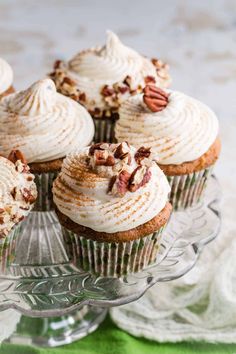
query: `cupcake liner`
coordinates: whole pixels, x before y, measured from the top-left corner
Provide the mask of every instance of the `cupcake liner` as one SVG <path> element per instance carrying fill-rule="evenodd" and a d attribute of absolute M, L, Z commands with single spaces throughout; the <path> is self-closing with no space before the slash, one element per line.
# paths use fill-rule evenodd
<path fill-rule="evenodd" d="M 52 188 L 53 183 L 54 179 L 58 176 L 59 171 L 54 172 L 50 172 L 37 174 L 38 173 L 34 174 L 35 178 L 35 182 L 37 187 L 38 195 L 33 211 L 49 211 L 54 209 L 53 201 Z"/>
<path fill-rule="evenodd" d="M 70 253 L 72 253 L 73 259 L 77 266 L 84 270 L 100 276 L 109 277 L 119 277 L 131 273 L 137 272 L 155 262 L 163 232 L 164 226 L 157 231 L 147 236 L 136 240 L 124 242 L 101 242 L 88 239 L 69 230 L 62 226 L 63 235 Z"/>
<path fill-rule="evenodd" d="M 1 273 L 5 273 L 6 270 L 11 264 L 14 261 L 15 257 L 16 240 L 19 235 L 21 231 L 21 223 L 16 224 L 5 239 L 0 239 L 0 265 Z"/>
<path fill-rule="evenodd" d="M 111 143 L 115 142 L 115 132 L 114 134 L 115 124 L 118 118 L 115 116 L 110 116 L 112 117 L 102 118 L 93 118 L 94 123 L 95 127 L 94 143 L 105 142 Z"/>
<path fill-rule="evenodd" d="M 200 201 L 204 193 L 204 190 L 211 175 L 213 168 L 213 166 L 209 167 L 200 171 L 189 174 L 176 176 L 166 176 L 170 184 L 171 189 L 170 196 L 170 201 L 172 205 L 174 210 L 179 210 L 187 208 L 192 206 Z"/>

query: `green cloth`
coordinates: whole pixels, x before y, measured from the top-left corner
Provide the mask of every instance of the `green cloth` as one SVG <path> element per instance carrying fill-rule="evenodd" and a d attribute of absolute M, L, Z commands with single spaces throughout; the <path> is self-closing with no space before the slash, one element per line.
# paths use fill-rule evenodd
<path fill-rule="evenodd" d="M 24 346 L 3 344 L 0 350 L 0 354 L 150 354 L 183 354 L 187 353 L 190 354 L 194 353 L 211 354 L 224 354 L 228 353 L 232 354 L 236 354 L 236 345 L 211 344 L 203 343 L 191 343 L 189 342 L 177 344 L 168 344 L 170 343 L 161 344 L 143 339 L 134 337 L 121 330 L 114 325 L 108 317 L 104 323 L 100 326 L 98 330 L 77 342 L 61 347 L 48 349 L 44 348 L 35 348 Z"/>

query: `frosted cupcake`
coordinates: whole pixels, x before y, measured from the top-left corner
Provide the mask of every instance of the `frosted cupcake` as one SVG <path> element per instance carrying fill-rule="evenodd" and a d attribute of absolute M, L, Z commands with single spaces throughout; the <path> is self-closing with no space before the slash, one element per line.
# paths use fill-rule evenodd
<path fill-rule="evenodd" d="M 5 96 L 9 94 L 14 92 L 14 89 L 12 85 L 13 81 L 13 72 L 11 67 L 4 59 L 0 58 L 0 99 Z"/>
<path fill-rule="evenodd" d="M 82 269 L 103 276 L 120 276 L 132 272 L 138 271 L 155 261 L 163 229 L 170 217 L 171 207 L 168 201 L 168 196 L 170 189 L 168 182 L 164 174 L 153 159 L 152 154 L 147 157 L 138 149 L 133 148 L 126 143 L 117 144 L 99 143 L 79 151 L 69 154 L 63 163 L 62 170 L 53 185 L 53 193 L 59 219 L 66 239 L 72 239 L 76 244 L 77 261 Z"/>
<path fill-rule="evenodd" d="M 28 215 L 33 206 L 37 196 L 36 186 L 34 182 L 34 177 L 31 173 L 24 157 L 19 151 L 12 151 L 8 158 L 0 157 L 0 233 L 0 239 L 6 238 L 11 232 L 17 232 L 17 225 Z"/>
<path fill-rule="evenodd" d="M 141 91 L 145 84 L 150 82 L 155 83 L 161 87 L 167 87 L 170 82 L 170 78 L 167 65 L 161 61 L 156 59 L 149 59 L 122 44 L 117 36 L 108 30 L 107 35 L 107 40 L 105 46 L 88 49 L 80 52 L 68 62 L 56 61 L 54 67 L 54 72 L 50 74 L 56 85 L 58 91 L 65 95 L 70 97 L 84 105 L 92 116 L 95 124 L 95 142 L 107 141 L 112 143 L 114 139 L 114 124 L 118 117 L 118 109 L 121 103 L 131 95 Z"/>
<path fill-rule="evenodd" d="M 211 109 L 199 101 L 180 92 L 174 91 L 168 92 L 149 84 L 144 90 L 144 94 L 139 94 L 129 98 L 120 108 L 120 118 L 116 125 L 115 131 L 115 135 L 118 141 L 128 140 L 132 145 L 137 146 L 151 147 L 158 157 L 158 164 L 167 176 L 171 186 L 171 192 L 170 201 L 175 209 L 185 208 L 193 205 L 200 200 L 207 182 L 212 172 L 213 167 L 220 154 L 220 141 L 218 137 L 219 130 L 217 117 Z"/>
<path fill-rule="evenodd" d="M 51 189 L 53 180 L 60 170 L 63 158 L 69 153 L 74 150 L 89 145 L 92 140 L 94 133 L 94 127 L 92 119 L 84 107 L 78 104 L 73 100 L 58 93 L 52 80 L 48 79 L 44 79 L 35 83 L 26 90 L 9 95 L 3 98 L 0 102 L 0 154 L 7 156 L 12 148 L 21 150 L 29 163 L 32 172 L 35 176 L 35 181 L 37 185 L 39 194 L 36 207 L 37 210 L 48 210 L 53 209 Z"/>

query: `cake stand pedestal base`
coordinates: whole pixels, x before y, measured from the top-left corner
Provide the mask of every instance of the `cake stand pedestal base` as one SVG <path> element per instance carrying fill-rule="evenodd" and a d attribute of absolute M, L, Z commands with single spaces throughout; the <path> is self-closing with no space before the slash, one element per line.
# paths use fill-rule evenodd
<path fill-rule="evenodd" d="M 78 340 L 86 336 L 96 330 L 100 324 L 105 318 L 107 310 L 102 308 L 96 307 L 84 306 L 82 309 L 74 311 L 60 317 L 36 318 L 22 316 L 15 332 L 7 341 L 8 343 L 15 344 L 36 346 L 45 347 L 54 347 L 64 345 Z"/>

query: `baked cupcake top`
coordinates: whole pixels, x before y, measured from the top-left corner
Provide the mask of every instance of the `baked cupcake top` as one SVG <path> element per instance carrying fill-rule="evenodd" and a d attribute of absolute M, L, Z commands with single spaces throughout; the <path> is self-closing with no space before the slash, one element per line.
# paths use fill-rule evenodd
<path fill-rule="evenodd" d="M 155 158 L 150 150 L 142 148 L 136 149 L 124 142 L 120 144 L 111 144 L 105 143 L 95 144 L 88 148 L 72 153 L 64 160 L 61 172 L 55 181 L 53 187 L 54 201 L 60 212 L 67 216 L 77 224 L 88 227 L 96 231 L 101 232 L 112 233 L 129 230 L 141 225 L 155 217 L 165 206 L 168 200 L 168 195 L 170 188 L 167 179 L 155 162 Z"/>
<path fill-rule="evenodd" d="M 28 162 L 42 162 L 51 161 L 65 156 L 70 152 L 79 147 L 87 146 L 92 140 L 94 133 L 94 126 L 91 118 L 88 112 L 80 105 L 71 99 L 58 93 L 52 80 L 48 79 L 44 79 L 35 83 L 26 90 L 9 95 L 3 98 L 0 102 L 0 153 L 6 157 L 12 148 L 21 150 L 26 157 Z"/>
<path fill-rule="evenodd" d="M 54 67 L 55 71 L 49 75 L 55 81 L 58 91 L 75 99 L 85 106 L 90 112 L 94 116 L 100 117 L 105 115 L 110 116 L 111 112 L 116 112 L 121 102 L 125 100 L 129 95 L 140 91 L 147 82 L 157 83 L 160 87 L 165 87 L 169 85 L 170 79 L 167 65 L 156 59 L 148 59 L 122 44 L 118 37 L 113 32 L 107 31 L 107 40 L 105 46 L 93 48 L 80 52 L 68 62 L 56 61 Z"/>
<path fill-rule="evenodd" d="M 4 59 L 0 58 L 0 94 L 1 94 L 8 90 L 11 86 L 13 82 L 13 71 L 11 67 Z"/>
<path fill-rule="evenodd" d="M 115 131 L 116 140 L 121 141 L 126 140 L 135 147 L 142 145 L 146 147 L 150 146 L 157 154 L 158 158 L 158 163 L 165 165 L 170 164 L 179 164 L 197 159 L 205 153 L 215 141 L 218 135 L 218 119 L 211 109 L 201 102 L 178 91 L 165 91 L 149 84 L 144 90 L 144 94 L 139 94 L 131 97 L 121 105 L 119 112 L 120 118 L 116 124 Z"/>
<path fill-rule="evenodd" d="M 34 181 L 34 177 L 30 172 L 23 155 L 18 151 L 12 151 L 8 158 L 0 157 L 0 233 L 0 239 L 6 237 L 14 225 L 23 220 L 25 216 L 27 216 L 32 208 L 37 196 L 37 190 Z"/>

